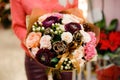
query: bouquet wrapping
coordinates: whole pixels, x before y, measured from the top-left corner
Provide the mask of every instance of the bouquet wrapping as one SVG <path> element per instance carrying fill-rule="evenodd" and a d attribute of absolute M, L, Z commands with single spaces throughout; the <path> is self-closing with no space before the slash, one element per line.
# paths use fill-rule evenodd
<path fill-rule="evenodd" d="M 90 23 L 86 23 L 82 16 L 81 18 L 79 14 L 79 10 L 77 10 L 78 12 L 74 13 L 74 10 L 70 11 L 57 12 L 47 13 L 43 13 L 45 12 L 40 13 L 39 11 L 34 11 L 31 15 L 29 22 L 28 31 L 25 42 L 25 44 L 29 52 L 29 55 L 34 59 L 41 65 L 45 67 L 48 67 L 53 69 L 57 69 L 61 71 L 70 71 L 74 69 L 75 69 L 79 72 L 80 71 L 80 67 L 85 63 L 94 59 L 97 55 L 96 46 L 98 42 L 99 38 L 99 30 L 97 27 Z"/>

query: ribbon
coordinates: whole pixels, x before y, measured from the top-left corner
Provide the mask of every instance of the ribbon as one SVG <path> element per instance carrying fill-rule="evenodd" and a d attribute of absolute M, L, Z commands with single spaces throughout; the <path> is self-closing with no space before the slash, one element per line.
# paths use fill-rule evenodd
<path fill-rule="evenodd" d="M 72 54 L 71 55 L 70 53 L 69 58 L 71 61 L 73 65 L 79 74 L 80 70 L 80 66 L 78 61 L 74 58 Z"/>
<path fill-rule="evenodd" d="M 69 52 L 64 53 L 61 57 L 61 58 L 56 66 L 57 69 L 60 69 L 61 66 L 64 61 L 69 54 Z"/>
<path fill-rule="evenodd" d="M 60 60 L 56 66 L 57 69 L 61 69 L 60 68 L 62 64 L 66 58 L 69 58 L 73 65 L 79 74 L 80 70 L 80 66 L 79 63 L 73 56 L 73 55 L 68 52 L 67 52 L 62 55 Z"/>

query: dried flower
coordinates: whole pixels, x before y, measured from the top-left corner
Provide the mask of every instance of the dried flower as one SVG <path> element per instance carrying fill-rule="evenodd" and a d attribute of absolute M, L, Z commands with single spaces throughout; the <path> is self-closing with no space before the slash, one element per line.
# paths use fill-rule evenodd
<path fill-rule="evenodd" d="M 50 28 L 46 28 L 44 32 L 45 35 L 51 35 L 49 36 L 54 37 L 53 30 Z"/>
<path fill-rule="evenodd" d="M 61 54 L 65 53 L 67 49 L 67 47 L 64 41 L 57 41 L 53 43 L 53 49 L 56 53 Z"/>
<path fill-rule="evenodd" d="M 83 36 L 80 31 L 76 31 L 73 35 L 73 37 L 74 41 L 79 42 L 81 42 L 83 38 Z"/>

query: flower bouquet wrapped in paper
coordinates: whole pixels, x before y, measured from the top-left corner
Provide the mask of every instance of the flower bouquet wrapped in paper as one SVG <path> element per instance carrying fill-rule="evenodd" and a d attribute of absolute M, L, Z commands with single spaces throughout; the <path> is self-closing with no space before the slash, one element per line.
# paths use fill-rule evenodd
<path fill-rule="evenodd" d="M 70 10 L 61 12 L 45 13 L 43 12 L 39 14 L 39 11 L 36 10 L 32 13 L 29 21 L 28 32 L 25 42 L 25 44 L 27 48 L 29 51 L 29 55 L 33 58 L 40 64 L 47 67 L 60 70 L 63 71 L 70 71 L 74 69 L 76 69 L 79 73 L 80 69 L 80 66 L 84 65 L 84 63 L 90 61 L 97 55 L 96 48 L 95 48 L 98 41 L 99 35 L 99 29 L 92 24 L 90 23 L 86 23 L 82 16 L 80 15 L 79 14 L 79 10 L 77 9 Z M 78 11 L 76 12 L 72 11 L 74 10 Z"/>

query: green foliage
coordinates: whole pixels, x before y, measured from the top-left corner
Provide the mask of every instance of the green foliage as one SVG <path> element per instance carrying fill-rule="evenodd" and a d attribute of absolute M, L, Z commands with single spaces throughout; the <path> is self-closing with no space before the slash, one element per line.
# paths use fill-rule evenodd
<path fill-rule="evenodd" d="M 105 29 L 108 31 L 111 31 L 116 30 L 116 29 L 118 25 L 118 19 L 114 19 L 110 22 L 109 26 Z"/>
<path fill-rule="evenodd" d="M 101 33 L 102 33 L 102 30 L 106 36 L 109 37 L 110 36 L 114 38 L 112 34 L 112 36 L 108 34 L 111 34 L 109 33 L 114 32 L 115 33 L 118 26 L 118 19 L 112 19 L 108 26 L 106 25 L 106 21 L 103 11 L 102 14 L 102 18 L 103 16 L 102 20 L 99 21 L 94 24 L 99 27 L 100 27 L 101 31 Z M 110 61 L 115 64 L 118 65 L 120 65 L 120 60 L 119 62 L 120 58 L 120 49 L 119 45 L 118 47 L 115 51 L 111 51 L 110 48 L 106 50 L 101 50 L 100 47 L 101 45 L 106 43 L 100 43 L 100 45 L 98 42 L 97 51 L 98 53 L 100 58 L 102 58 L 106 56 L 107 56 L 111 59 L 108 61 Z M 103 42 L 104 40 L 108 40 L 109 42 L 109 38 L 104 39 L 100 38 L 100 41 Z M 110 41 L 114 43 L 114 41 L 117 42 L 113 39 L 112 38 L 113 41 Z M 107 45 L 108 45 L 109 46 L 103 46 L 106 47 L 110 46 L 111 45 L 106 44 Z M 116 41 L 117 39 L 117 38 L 120 36 L 116 37 Z M 111 47 L 114 47 L 112 44 Z M 114 44 L 117 45 L 119 44 Z M 102 35 L 104 34 L 102 34 L 100 34 Z"/>
<path fill-rule="evenodd" d="M 52 59 L 51 60 L 51 64 L 54 65 L 56 65 L 58 63 L 59 59 L 56 57 Z M 54 67 L 56 66 L 52 66 Z"/>
<path fill-rule="evenodd" d="M 102 13 L 102 20 L 99 21 L 94 23 L 96 26 L 100 27 L 100 29 L 104 29 L 106 25 L 106 21 L 105 18 L 103 11 Z"/>
<path fill-rule="evenodd" d="M 109 25 L 110 26 L 106 26 L 106 21 L 105 16 L 103 10 L 102 13 L 102 20 L 99 21 L 94 23 L 96 26 L 100 27 L 101 30 L 105 30 L 106 32 L 115 31 L 118 25 L 118 19 L 112 19 Z"/>

